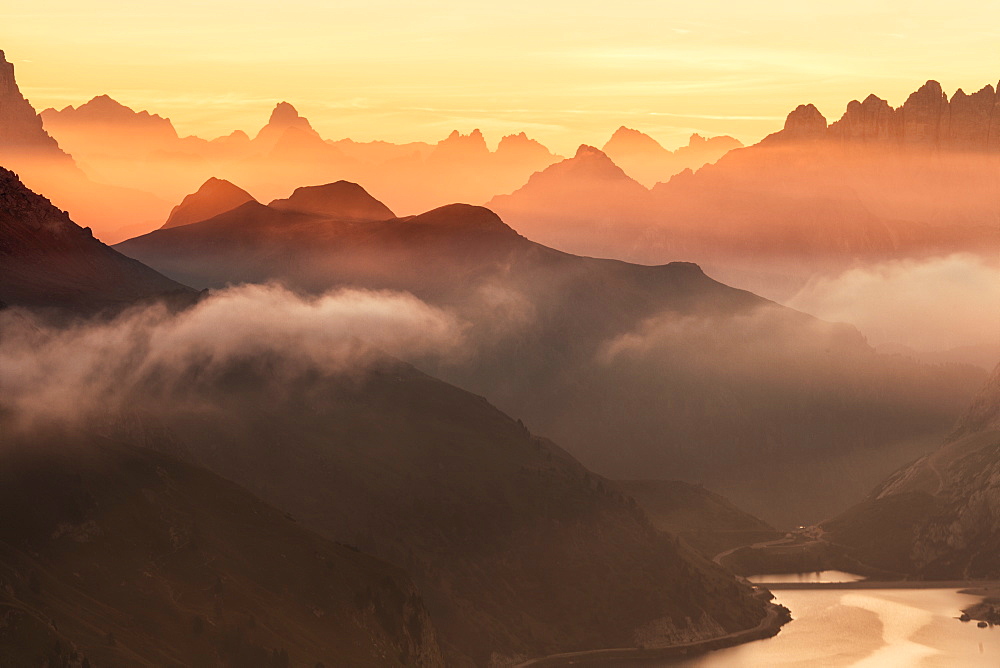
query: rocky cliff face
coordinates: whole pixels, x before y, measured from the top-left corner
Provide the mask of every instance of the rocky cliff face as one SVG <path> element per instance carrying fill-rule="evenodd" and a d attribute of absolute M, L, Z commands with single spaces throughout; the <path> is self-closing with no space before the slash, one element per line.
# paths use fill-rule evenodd
<path fill-rule="evenodd" d="M 897 472 L 883 483 L 862 503 L 826 524 L 834 542 L 849 547 L 856 557 L 877 567 L 933 579 L 995 578 L 1000 576 L 1000 369 L 999 365 L 959 422 L 955 431 L 942 448 Z"/>
<path fill-rule="evenodd" d="M 1000 152 L 1000 94 L 991 84 L 970 95 L 959 88 L 950 99 L 937 81 L 928 81 L 896 109 L 882 99 L 870 94 L 863 102 L 852 100 L 842 118 L 827 127 L 822 115 L 811 105 L 800 106 L 790 114 L 783 131 L 770 137 L 781 140 L 824 139 L 853 143 L 877 143 L 923 149 L 987 152 Z"/>
<path fill-rule="evenodd" d="M 56 208 L 48 200 L 25 187 L 13 172 L 0 168 L 0 299 L 11 305 L 68 307 L 75 309 L 90 310 L 168 294 L 194 296 L 193 291 L 161 275 L 137 261 L 127 258 L 94 238 L 89 228 L 82 228 L 73 222 L 67 213 Z"/>
<path fill-rule="evenodd" d="M 4 52 L 0 49 L 0 164 L 5 164 L 10 153 L 28 150 L 37 152 L 46 157 L 55 158 L 68 162 L 72 159 L 60 149 L 56 141 L 44 130 L 42 120 L 21 93 L 16 83 L 13 64 L 7 61 Z"/>

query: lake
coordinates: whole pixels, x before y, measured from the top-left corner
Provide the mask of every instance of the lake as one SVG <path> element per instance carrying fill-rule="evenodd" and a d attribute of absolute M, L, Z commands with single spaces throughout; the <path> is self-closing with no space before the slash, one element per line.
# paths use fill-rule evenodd
<path fill-rule="evenodd" d="M 750 576 L 745 579 L 755 583 L 832 583 L 853 582 L 862 580 L 864 576 L 837 570 L 797 573 L 769 574 Z"/>
<path fill-rule="evenodd" d="M 667 666 L 674 668 L 956 668 L 1000 667 L 1000 629 L 979 629 L 974 622 L 963 623 L 956 619 L 962 609 L 979 601 L 979 597 L 948 589 L 816 590 L 783 590 L 775 592 L 776 600 L 790 609 L 794 620 L 775 637 L 709 653 L 692 659 L 622 664 L 644 667 Z"/>

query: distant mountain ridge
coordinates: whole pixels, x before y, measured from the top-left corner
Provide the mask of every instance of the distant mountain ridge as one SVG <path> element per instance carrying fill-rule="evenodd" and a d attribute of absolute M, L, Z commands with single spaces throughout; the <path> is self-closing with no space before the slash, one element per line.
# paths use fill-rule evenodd
<path fill-rule="evenodd" d="M 698 266 L 688 263 L 648 266 L 570 255 L 528 240 L 487 208 L 457 204 L 394 219 L 359 221 L 250 203 L 199 223 L 158 231 L 118 244 L 117 249 L 198 288 L 275 281 L 313 295 L 345 286 L 406 291 L 438 307 L 450 309 L 464 322 L 473 352 L 460 361 L 425 367 L 439 377 L 482 394 L 538 431 L 556 439 L 593 469 L 612 478 L 663 477 L 700 480 L 766 520 L 797 525 L 808 516 L 817 521 L 862 493 L 882 475 L 913 456 L 913 442 L 946 432 L 983 374 L 965 367 L 928 367 L 904 358 L 878 355 L 854 328 L 822 322 L 709 278 Z M 535 176 L 534 183 L 565 170 L 593 175 L 592 184 L 646 192 L 596 149 L 585 147 L 578 156 Z M 815 507 L 793 506 L 787 500 L 807 487 Z M 859 458 L 867 462 L 865 478 L 847 474 Z M 585 210 L 587 201 L 564 198 Z"/>
<path fill-rule="evenodd" d="M 672 176 L 686 169 L 696 170 L 706 164 L 714 162 L 730 151 L 744 146 L 739 140 L 725 135 L 706 138 L 696 133 L 690 136 L 688 144 L 673 151 L 666 149 L 650 136 L 636 130 L 622 126 L 617 130 L 601 150 L 634 178 L 647 187 L 652 187 L 655 183 L 668 180 Z"/>
<path fill-rule="evenodd" d="M 987 85 L 970 95 L 960 88 L 949 98 L 937 81 L 930 80 L 909 96 L 901 106 L 894 108 L 886 101 L 872 94 L 862 101 L 852 100 L 840 119 L 828 125 L 825 119 L 813 105 L 802 105 L 790 114 L 783 130 L 768 137 L 766 141 L 809 140 L 829 140 L 847 143 L 882 144 L 923 149 L 969 151 L 988 153 L 1000 153 L 1000 86 Z"/>

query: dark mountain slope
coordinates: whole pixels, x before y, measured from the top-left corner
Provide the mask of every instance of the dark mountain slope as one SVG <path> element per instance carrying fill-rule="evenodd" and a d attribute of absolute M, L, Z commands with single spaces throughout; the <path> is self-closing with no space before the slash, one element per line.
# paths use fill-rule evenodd
<path fill-rule="evenodd" d="M 780 537 L 781 533 L 765 522 L 739 509 L 727 499 L 701 486 L 679 481 L 657 480 L 615 481 L 617 487 L 636 500 L 639 505 L 648 515 L 656 528 L 681 537 L 706 557 L 710 558 L 730 548 Z"/>
<path fill-rule="evenodd" d="M 46 199 L 27 189 L 13 172 L 0 168 L 0 298 L 9 305 L 65 307 L 78 310 L 95 310 L 106 307 L 123 305 L 142 299 L 170 296 L 177 298 L 194 297 L 194 291 L 115 251 L 94 238 L 88 228 L 81 228 Z"/>
<path fill-rule="evenodd" d="M 80 665 L 85 656 L 90 665 L 230 666 L 349 665 L 442 665 L 442 660 L 426 610 L 408 577 L 396 568 L 315 535 L 229 481 L 163 455 L 78 432 L 22 438 L 11 427 L 0 453 L 0 661 L 5 665 Z"/>
<path fill-rule="evenodd" d="M 426 367 L 436 375 L 482 394 L 538 431 L 555 438 L 589 466 L 608 476 L 677 478 L 704 482 L 768 521 L 794 525 L 817 520 L 854 499 L 894 468 L 922 453 L 949 428 L 982 377 L 981 372 L 960 367 L 929 367 L 902 358 L 877 355 L 853 328 L 823 322 L 714 281 L 692 263 L 646 266 L 569 255 L 524 239 L 486 208 L 454 204 L 415 217 L 362 222 L 284 211 L 251 203 L 202 223 L 152 233 L 118 245 L 118 249 L 178 279 L 200 287 L 277 280 L 304 292 L 317 293 L 341 286 L 403 290 L 451 310 L 468 323 L 473 352 L 463 358 Z"/>
<path fill-rule="evenodd" d="M 939 450 L 899 470 L 878 486 L 866 500 L 823 525 L 831 541 L 847 547 L 852 556 L 878 567 L 927 578 L 948 579 L 972 578 L 993 579 L 1000 577 L 1000 371 L 998 367 L 958 424 L 956 430 Z"/>
<path fill-rule="evenodd" d="M 391 360 L 374 359 L 365 367 L 334 375 L 310 370 L 289 378 L 275 360 L 261 359 L 235 365 L 213 380 L 192 372 L 181 402 L 151 390 L 150 406 L 140 405 L 142 420 L 133 426 L 150 444 L 196 462 L 246 485 L 277 506 L 291 512 L 304 525 L 405 567 L 417 581 L 451 663 L 484 665 L 558 652 L 705 637 L 756 624 L 764 605 L 722 571 L 655 530 L 635 504 L 548 441 L 532 436 L 524 427 L 479 398 Z"/>

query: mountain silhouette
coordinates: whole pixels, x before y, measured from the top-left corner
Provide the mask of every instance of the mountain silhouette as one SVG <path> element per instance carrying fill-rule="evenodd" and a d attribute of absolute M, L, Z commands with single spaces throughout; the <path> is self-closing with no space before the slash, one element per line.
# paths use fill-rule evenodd
<path fill-rule="evenodd" d="M 631 176 L 647 187 L 651 187 L 686 169 L 696 170 L 706 164 L 714 162 L 730 150 L 742 147 L 742 143 L 730 136 L 721 136 L 705 138 L 698 134 L 691 134 L 688 145 L 680 147 L 674 151 L 667 150 L 651 137 L 641 132 L 622 126 L 612 136 L 602 149 L 612 160 Z"/>
<path fill-rule="evenodd" d="M 76 225 L 66 212 L 59 210 L 43 197 L 27 189 L 13 172 L 0 167 L 0 300 L 10 305 L 37 306 L 58 306 L 87 310 L 126 305 L 138 300 L 169 296 L 181 299 L 194 299 L 194 291 L 115 251 L 93 237 L 90 230 Z"/>
<path fill-rule="evenodd" d="M 994 579 L 1000 576 L 1000 507 L 994 491 L 996 478 L 1000 473 L 1000 369 L 999 365 L 974 399 L 953 432 L 939 449 L 894 473 L 876 487 L 865 500 L 823 525 L 831 541 L 854 558 L 878 568 L 927 579 Z"/>
<path fill-rule="evenodd" d="M 634 188 L 628 193 L 594 183 L 589 175 L 566 174 L 564 179 L 543 181 L 537 174 L 522 189 L 489 202 L 516 229 L 545 244 L 571 252 L 612 257 L 651 265 L 677 260 L 695 261 L 715 276 L 781 302 L 788 300 L 812 280 L 838 275 L 860 265 L 965 252 L 989 259 L 1000 251 L 1000 229 L 996 224 L 996 193 L 1000 187 L 1000 154 L 995 144 L 997 95 L 991 85 L 970 96 L 958 90 L 949 101 L 936 82 L 928 82 L 896 110 L 875 96 L 850 104 L 842 119 L 830 125 L 814 104 L 800 105 L 788 115 L 783 129 L 753 146 L 732 149 L 712 164 L 678 173 L 644 193 Z M 649 138 L 624 129 L 608 147 L 626 165 L 629 145 L 634 153 L 645 154 L 656 150 Z M 582 204 L 558 201 L 577 191 Z"/>
<path fill-rule="evenodd" d="M 206 181 L 196 192 L 186 196 L 180 204 L 173 208 L 163 228 L 175 227 L 202 221 L 235 208 L 247 202 L 256 201 L 251 195 L 244 190 L 225 180 L 217 179 L 213 177 Z"/>
<path fill-rule="evenodd" d="M 44 129 L 42 120 L 21 93 L 15 79 L 14 67 L 0 50 L 0 166 L 17 172 L 22 180 L 34 190 L 45 193 L 60 207 L 70 211 L 75 219 L 104 233 L 147 218 L 162 219 L 166 212 L 167 204 L 148 193 L 126 188 L 110 186 L 92 181 L 80 168 L 71 156 L 61 149 L 55 139 Z M 116 236 L 112 232 L 111 238 L 116 241 L 128 235 Z"/>
<path fill-rule="evenodd" d="M 411 580 L 398 568 L 314 534 L 237 485 L 207 471 L 131 443 L 78 431 L 24 435 L 7 423 L 0 463 L 0 570 L 6 584 L 0 598 L 5 620 L 3 659 L 15 665 L 176 665 L 203 665 L 207 658 L 230 665 L 303 665 L 387 665 L 387 653 L 400 665 L 441 665 L 442 658 L 427 611 Z"/>
<path fill-rule="evenodd" d="M 345 181 L 340 181 L 330 184 L 297 188 L 289 198 L 272 201 L 268 206 L 275 209 L 293 211 L 324 216 L 334 217 L 340 220 L 388 220 L 396 217 L 390 209 L 370 195 L 359 185 Z"/>
<path fill-rule="evenodd" d="M 404 291 L 454 312 L 467 323 L 475 352 L 462 362 L 425 367 L 437 376 L 483 395 L 560 443 L 597 472 L 615 478 L 662 477 L 701 480 L 756 515 L 777 525 L 830 515 L 905 461 L 925 439 L 943 435 L 981 379 L 981 373 L 965 367 L 927 367 L 904 358 L 877 355 L 854 328 L 822 322 L 713 280 L 692 263 L 646 266 L 569 255 L 525 239 L 488 208 L 452 204 L 414 217 L 361 222 L 250 203 L 200 223 L 153 232 L 117 245 L 117 249 L 197 288 L 276 281 L 315 295 L 342 286 Z M 626 188 L 643 189 L 593 149 L 585 149 L 566 169 L 591 168 Z M 856 475 L 858 458 L 866 462 L 864 475 Z M 790 498 L 810 498 L 792 508 Z"/>

